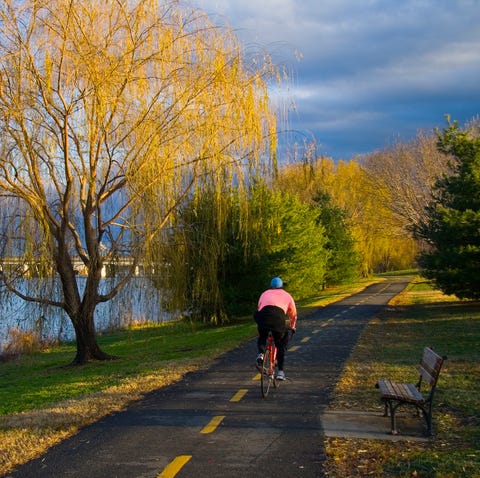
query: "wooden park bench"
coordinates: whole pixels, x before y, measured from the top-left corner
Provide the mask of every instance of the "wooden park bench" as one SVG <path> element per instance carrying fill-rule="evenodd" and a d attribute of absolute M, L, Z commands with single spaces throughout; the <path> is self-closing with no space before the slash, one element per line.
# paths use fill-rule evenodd
<path fill-rule="evenodd" d="M 413 406 L 422 414 L 425 419 L 427 427 L 427 435 L 431 437 L 432 431 L 432 406 L 434 394 L 442 364 L 447 357 L 442 357 L 437 354 L 429 347 L 425 347 L 423 353 L 421 360 L 418 366 L 419 378 L 417 384 L 405 383 L 399 383 L 384 379 L 378 380 L 376 387 L 380 389 L 381 395 L 381 399 L 385 405 L 385 410 L 384 417 L 390 414 L 391 420 L 391 431 L 394 435 L 398 434 L 395 415 L 397 408 L 403 405 L 409 405 Z M 421 387 L 426 382 L 427 388 L 422 396 Z"/>

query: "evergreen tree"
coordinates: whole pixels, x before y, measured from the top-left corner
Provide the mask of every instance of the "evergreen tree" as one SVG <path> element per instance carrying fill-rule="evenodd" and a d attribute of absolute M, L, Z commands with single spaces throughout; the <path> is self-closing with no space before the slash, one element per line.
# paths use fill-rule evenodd
<path fill-rule="evenodd" d="M 457 123 L 449 123 L 442 133 L 438 132 L 438 149 L 451 157 L 452 174 L 444 177 L 437 181 L 434 190 L 433 200 L 427 208 L 427 219 L 416 228 L 417 237 L 424 239 L 429 246 L 429 250 L 420 255 L 419 262 L 425 276 L 433 281 L 438 288 L 448 294 L 455 294 L 458 298 L 480 299 L 480 127 L 477 123 L 464 130 L 460 130 Z"/>
<path fill-rule="evenodd" d="M 273 234 L 271 238 L 270 249 L 268 256 L 268 268 L 269 276 L 280 276 L 286 281 L 289 291 L 298 299 L 312 296 L 318 294 L 324 284 L 331 252 L 327 248 L 328 237 L 324 226 L 318 220 L 318 208 L 301 201 L 297 196 L 284 193 L 278 193 L 273 197 L 276 204 L 276 211 Z"/>
<path fill-rule="evenodd" d="M 287 284 L 288 290 L 298 299 L 312 296 L 318 293 L 324 283 L 330 251 L 326 249 L 327 237 L 324 226 L 318 221 L 318 212 L 316 208 L 301 201 L 297 196 L 272 190 L 261 181 L 252 186 L 248 210 L 248 219 L 239 220 L 243 213 L 239 203 L 236 208 L 232 209 L 226 237 L 225 252 L 220 265 L 218 277 L 223 303 L 229 316 L 233 316 L 252 311 L 261 292 L 268 287 L 271 277 L 281 276 Z"/>

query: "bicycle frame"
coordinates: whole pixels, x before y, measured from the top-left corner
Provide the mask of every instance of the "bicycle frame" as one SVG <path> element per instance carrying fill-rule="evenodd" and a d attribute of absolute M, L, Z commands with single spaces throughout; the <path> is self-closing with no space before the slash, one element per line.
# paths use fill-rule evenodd
<path fill-rule="evenodd" d="M 277 350 L 272 334 L 270 333 L 267 339 L 267 345 L 266 345 L 269 351 L 269 369 L 268 367 L 269 376 L 275 376 L 275 364 L 277 352 Z"/>
<path fill-rule="evenodd" d="M 278 384 L 276 377 L 277 372 L 276 368 L 276 364 L 277 348 L 276 348 L 272 333 L 270 332 L 268 336 L 264 355 L 264 359 L 261 371 L 261 387 L 262 397 L 267 397 L 271 384 L 272 385 L 277 388 Z"/>

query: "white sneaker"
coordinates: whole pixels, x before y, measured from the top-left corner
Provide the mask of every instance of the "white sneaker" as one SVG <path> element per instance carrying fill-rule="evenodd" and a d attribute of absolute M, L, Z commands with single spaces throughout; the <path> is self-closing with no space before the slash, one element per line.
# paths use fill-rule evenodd
<path fill-rule="evenodd" d="M 263 362 L 263 359 L 264 357 L 262 353 L 261 353 L 257 355 L 257 359 L 256 360 L 257 366 L 262 366 Z"/>
<path fill-rule="evenodd" d="M 283 370 L 279 370 L 276 377 L 277 380 L 283 380 L 281 381 L 285 380 L 285 374 Z"/>

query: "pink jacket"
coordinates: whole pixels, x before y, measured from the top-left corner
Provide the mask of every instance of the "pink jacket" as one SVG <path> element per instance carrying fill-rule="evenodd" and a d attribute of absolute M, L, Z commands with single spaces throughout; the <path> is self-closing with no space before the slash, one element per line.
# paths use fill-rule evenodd
<path fill-rule="evenodd" d="M 268 305 L 276 306 L 281 308 L 285 313 L 288 317 L 290 322 L 290 328 L 295 329 L 296 325 L 297 315 L 296 306 L 294 300 L 290 294 L 283 289 L 267 289 L 260 297 L 258 303 L 258 310 L 260 310 L 264 307 Z"/>

